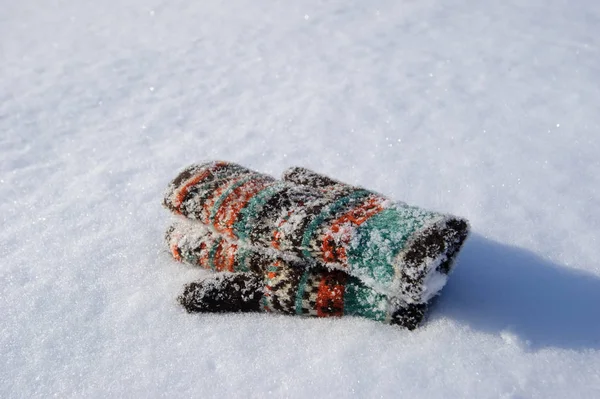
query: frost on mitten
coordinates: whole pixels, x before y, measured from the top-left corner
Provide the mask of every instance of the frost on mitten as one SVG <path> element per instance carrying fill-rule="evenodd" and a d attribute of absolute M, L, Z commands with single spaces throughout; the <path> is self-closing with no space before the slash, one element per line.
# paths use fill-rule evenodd
<path fill-rule="evenodd" d="M 265 273 L 270 257 L 260 253 L 254 248 L 227 239 L 221 235 L 212 231 L 204 225 L 184 220 L 178 220 L 169 227 L 165 235 L 165 239 L 172 255 L 176 260 L 206 269 L 218 272 L 250 272 L 261 275 Z"/>
<path fill-rule="evenodd" d="M 247 312 L 257 312 L 261 311 L 261 302 L 263 295 L 264 284 L 262 276 L 250 272 L 228 273 L 225 272 L 221 273 L 217 273 L 205 279 L 185 285 L 183 293 L 177 298 L 188 312 L 193 313 L 201 312 L 206 313 Z"/>
<path fill-rule="evenodd" d="M 176 213 L 206 224 L 224 236 L 258 248 L 279 252 L 283 258 L 345 271 L 381 293 L 398 298 L 408 303 L 425 303 L 438 293 L 445 283 L 453 260 L 467 236 L 469 226 L 464 219 L 425 210 L 402 203 L 396 203 L 380 195 L 364 189 L 344 184 L 301 168 L 294 168 L 285 172 L 283 182 L 228 162 L 211 162 L 188 167 L 169 185 L 164 201 L 164 205 Z"/>
<path fill-rule="evenodd" d="M 215 233 L 192 222 L 179 221 L 167 230 L 166 239 L 175 259 L 196 266 L 215 271 L 225 271 L 187 285 L 178 300 L 190 312 L 270 312 L 313 317 L 356 316 L 413 329 L 422 321 L 426 310 L 426 304 L 407 304 L 396 298 L 392 298 L 377 292 L 357 279 L 341 271 L 289 262 L 252 248 L 232 243 Z"/>
<path fill-rule="evenodd" d="M 369 195 L 365 206 L 352 207 L 349 211 L 334 219 L 321 224 L 313 235 L 316 239 L 312 244 L 312 253 L 328 264 L 337 262 L 346 266 L 349 273 L 357 276 L 370 283 L 372 278 L 374 286 L 380 287 L 383 282 L 382 291 L 393 295 L 399 287 L 400 297 L 410 303 L 427 302 L 443 288 L 456 256 L 467 236 L 469 227 L 464 219 L 428 211 L 399 202 L 395 203 L 376 193 L 368 191 Z M 347 195 L 364 193 L 366 190 L 343 183 L 301 167 L 292 167 L 283 173 L 282 180 L 319 190 L 324 195 L 336 198 Z M 376 209 L 368 208 L 370 203 L 383 204 Z M 318 252 L 319 246 L 323 251 Z"/>

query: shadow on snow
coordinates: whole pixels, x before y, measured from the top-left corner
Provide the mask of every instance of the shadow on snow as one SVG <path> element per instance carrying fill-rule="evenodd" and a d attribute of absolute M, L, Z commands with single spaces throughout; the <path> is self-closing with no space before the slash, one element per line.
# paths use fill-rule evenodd
<path fill-rule="evenodd" d="M 600 348 L 600 277 L 560 266 L 542 258 L 529 251 L 495 242 L 473 233 L 462 250 L 458 264 L 441 296 L 432 310 L 432 317 L 449 317 L 467 324 L 475 329 L 497 334 L 505 330 L 515 334 L 533 350 L 547 347 L 557 347 L 573 349 Z"/>

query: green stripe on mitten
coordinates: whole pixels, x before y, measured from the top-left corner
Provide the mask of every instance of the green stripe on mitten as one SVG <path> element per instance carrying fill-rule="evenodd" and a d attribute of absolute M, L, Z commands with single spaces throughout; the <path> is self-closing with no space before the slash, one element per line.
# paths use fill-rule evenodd
<path fill-rule="evenodd" d="M 465 219 L 426 210 L 398 202 L 394 202 L 374 192 L 370 192 L 371 204 L 378 204 L 378 210 L 371 210 L 371 215 L 367 215 L 369 208 L 362 207 L 355 208 L 335 221 L 324 223 L 318 230 L 316 242 L 318 247 L 313 247 L 313 252 L 317 254 L 319 242 L 322 248 L 326 242 L 330 252 L 325 254 L 324 262 L 337 261 L 346 266 L 349 274 L 359 277 L 368 284 L 392 296 L 399 291 L 399 297 L 410 303 L 425 303 L 438 293 L 445 284 L 456 255 L 467 237 L 469 228 Z M 362 188 L 348 185 L 304 168 L 294 167 L 283 172 L 283 180 L 306 186 L 320 191 L 325 195 L 337 196 L 340 191 L 348 194 L 365 192 Z"/>
<path fill-rule="evenodd" d="M 377 292 L 357 279 L 341 271 L 288 262 L 259 251 L 229 242 L 213 232 L 194 223 L 179 221 L 167 230 L 166 239 L 172 254 L 176 259 L 191 265 L 222 272 L 216 273 L 202 280 L 188 284 L 179 298 L 179 302 L 190 312 L 270 312 L 313 317 L 356 316 L 413 329 L 422 321 L 427 306 L 408 304 Z"/>

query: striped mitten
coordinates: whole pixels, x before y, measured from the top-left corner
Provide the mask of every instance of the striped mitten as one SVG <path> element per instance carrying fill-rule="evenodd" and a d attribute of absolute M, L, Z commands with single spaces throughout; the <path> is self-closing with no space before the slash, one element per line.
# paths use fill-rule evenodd
<path fill-rule="evenodd" d="M 409 304 L 424 304 L 439 292 L 445 283 L 453 260 L 467 236 L 469 224 L 462 219 L 394 202 L 373 192 L 344 184 L 301 168 L 294 168 L 286 171 L 283 182 L 228 162 L 211 162 L 188 167 L 170 184 L 163 203 L 174 212 L 205 224 L 228 240 L 236 240 L 245 245 L 309 267 L 323 266 L 331 270 L 341 270 L 376 291 Z"/>
<path fill-rule="evenodd" d="M 318 317 L 341 316 L 356 316 L 413 329 L 423 320 L 427 304 L 407 304 L 396 298 L 392 298 L 377 292 L 357 279 L 340 270 L 330 270 L 323 267 L 313 267 L 284 260 L 264 252 L 229 241 L 208 229 L 187 221 L 178 221 L 167 230 L 166 241 L 174 258 L 189 264 L 218 272 L 202 280 L 188 284 L 179 298 L 180 303 L 190 312 L 270 312 L 294 315 Z"/>
<path fill-rule="evenodd" d="M 338 203 L 344 201 L 345 196 L 356 195 L 366 195 L 367 200 L 337 214 L 332 218 L 320 224 L 312 235 L 313 241 L 310 253 L 316 255 L 318 260 L 331 267 L 340 264 L 351 274 L 355 275 L 390 295 L 397 295 L 409 303 L 426 303 L 442 289 L 446 282 L 456 256 L 468 234 L 468 224 L 464 219 L 428 211 L 399 202 L 395 203 L 379 194 L 340 182 L 301 167 L 293 167 L 283 173 L 282 180 L 317 189 L 325 195 L 337 199 L 330 207 L 335 209 Z M 371 208 L 373 203 L 382 204 L 376 209 Z"/>

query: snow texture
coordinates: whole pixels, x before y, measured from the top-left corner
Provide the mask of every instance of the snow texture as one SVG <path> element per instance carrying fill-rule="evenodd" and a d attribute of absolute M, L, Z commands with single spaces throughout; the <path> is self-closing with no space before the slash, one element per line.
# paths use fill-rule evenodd
<path fill-rule="evenodd" d="M 600 268 L 598 258 L 600 211 L 600 3 L 593 1 L 539 0 L 487 2 L 473 0 L 281 2 L 240 0 L 191 2 L 158 0 L 3 2 L 0 17 L 0 231 L 0 397 L 283 397 L 552 398 L 600 396 Z M 319 320 L 259 314 L 189 315 L 175 301 L 183 285 L 205 274 L 173 262 L 162 243 L 167 218 L 160 204 L 162 190 L 181 166 L 207 159 L 227 159 L 278 177 L 288 166 L 300 165 L 412 204 L 468 218 L 473 232 L 460 254 L 456 268 L 425 325 L 413 332 L 353 318 Z"/>

